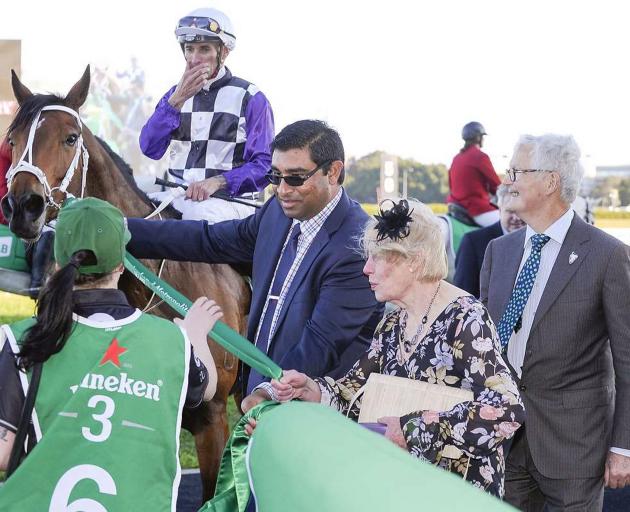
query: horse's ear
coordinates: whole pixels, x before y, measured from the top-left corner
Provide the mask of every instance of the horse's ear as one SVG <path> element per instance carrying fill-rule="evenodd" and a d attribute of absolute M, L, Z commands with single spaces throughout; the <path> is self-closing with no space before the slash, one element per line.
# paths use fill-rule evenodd
<path fill-rule="evenodd" d="M 74 85 L 67 95 L 65 99 L 66 104 L 71 108 L 78 111 L 78 110 L 84 103 L 86 101 L 89 90 L 90 80 L 90 67 L 88 65 L 80 80 Z"/>
<path fill-rule="evenodd" d="M 18 105 L 22 105 L 23 102 L 30 97 L 33 96 L 32 92 L 25 86 L 21 82 L 13 69 L 11 69 L 11 73 L 12 77 L 11 79 L 12 87 L 15 97 L 18 103 Z"/>

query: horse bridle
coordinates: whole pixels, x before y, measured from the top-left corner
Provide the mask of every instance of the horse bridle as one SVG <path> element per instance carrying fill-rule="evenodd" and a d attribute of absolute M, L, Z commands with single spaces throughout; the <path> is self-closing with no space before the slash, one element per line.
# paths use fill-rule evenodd
<path fill-rule="evenodd" d="M 42 108 L 37 115 L 31 124 L 25 149 L 17 164 L 11 166 L 7 174 L 7 181 L 9 189 L 15 176 L 21 172 L 27 172 L 33 174 L 43 186 L 45 195 L 46 204 L 57 209 L 61 209 L 61 204 L 54 200 L 53 193 L 58 191 L 67 196 L 67 189 L 72 179 L 79 164 L 79 160 L 82 156 L 81 198 L 83 198 L 85 190 L 89 156 L 88 152 L 83 142 L 82 133 L 82 122 L 77 112 L 63 105 L 50 105 Z M 74 157 L 69 166 L 64 177 L 59 185 L 55 187 L 51 187 L 45 173 L 38 167 L 32 163 L 33 155 L 33 145 L 41 114 L 45 111 L 63 111 L 73 116 L 77 121 L 79 128 L 79 136 L 76 142 L 76 148 Z"/>

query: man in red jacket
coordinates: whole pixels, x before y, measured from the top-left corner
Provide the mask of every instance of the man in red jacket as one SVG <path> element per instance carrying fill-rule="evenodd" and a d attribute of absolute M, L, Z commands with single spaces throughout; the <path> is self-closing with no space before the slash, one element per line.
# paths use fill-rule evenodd
<path fill-rule="evenodd" d="M 454 157 L 449 173 L 449 183 L 450 193 L 447 198 L 447 203 L 455 203 L 464 208 L 477 224 L 483 227 L 489 226 L 499 221 L 499 212 L 497 207 L 490 202 L 490 196 L 495 194 L 498 186 L 501 182 L 487 154 L 481 151 L 483 143 L 483 136 L 487 134 L 484 128 L 479 122 L 470 122 L 463 127 L 462 134 L 465 144 L 458 154 Z"/>

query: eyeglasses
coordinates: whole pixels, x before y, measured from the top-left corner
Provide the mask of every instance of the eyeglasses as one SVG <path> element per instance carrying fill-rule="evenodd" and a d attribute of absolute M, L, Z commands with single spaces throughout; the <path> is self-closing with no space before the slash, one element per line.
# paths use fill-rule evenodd
<path fill-rule="evenodd" d="M 178 28 L 196 28 L 206 30 L 216 34 L 219 34 L 223 32 L 219 23 L 219 22 L 212 18 L 202 17 L 187 16 L 180 19 L 178 23 Z"/>
<path fill-rule="evenodd" d="M 311 177 L 317 172 L 332 162 L 332 160 L 328 160 L 318 166 L 314 170 L 302 175 L 289 175 L 285 176 L 280 173 L 270 170 L 266 175 L 267 179 L 272 185 L 276 186 L 280 185 L 282 179 L 286 184 L 292 187 L 300 187 Z"/>
<path fill-rule="evenodd" d="M 548 170 L 532 169 L 520 169 L 510 168 L 505 171 L 505 173 L 512 182 L 515 182 L 517 178 L 517 174 L 522 173 L 546 172 L 555 172 L 553 171 Z"/>

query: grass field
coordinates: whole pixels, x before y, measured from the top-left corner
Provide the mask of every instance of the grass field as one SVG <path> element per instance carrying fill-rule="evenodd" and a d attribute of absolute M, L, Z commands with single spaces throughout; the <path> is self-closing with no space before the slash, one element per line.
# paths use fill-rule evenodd
<path fill-rule="evenodd" d="M 25 297 L 11 294 L 4 292 L 0 292 L 0 325 L 17 321 L 26 317 L 33 315 L 35 307 L 34 301 Z M 193 437 L 186 431 L 182 431 L 180 438 L 180 461 L 183 468 L 194 468 L 198 467 L 197 459 Z M 241 416 L 236 407 L 234 402 L 231 398 L 228 404 L 228 420 L 231 429 Z M 0 472 L 0 481 L 3 475 Z"/>

